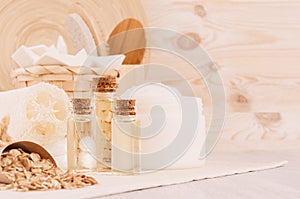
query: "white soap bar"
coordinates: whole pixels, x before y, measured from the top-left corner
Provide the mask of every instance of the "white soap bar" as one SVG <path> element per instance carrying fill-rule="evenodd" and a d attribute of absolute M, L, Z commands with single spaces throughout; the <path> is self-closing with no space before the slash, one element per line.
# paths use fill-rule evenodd
<path fill-rule="evenodd" d="M 25 67 L 33 66 L 38 58 L 39 58 L 38 55 L 37 55 L 27 48 L 26 47 L 22 45 L 21 47 L 17 49 L 17 50 L 12 56 L 12 57 L 19 66 L 22 67 L 27 68 Z"/>
<path fill-rule="evenodd" d="M 85 50 L 84 49 L 80 51 L 74 56 L 72 55 L 59 54 L 56 50 L 56 52 L 47 52 L 40 57 L 35 63 L 37 65 L 41 65 L 54 64 L 72 66 L 82 66 L 84 62 L 85 62 L 87 58 L 87 54 Z"/>
<path fill-rule="evenodd" d="M 62 36 L 59 36 L 57 42 L 56 47 L 59 53 L 63 54 L 67 54 L 68 53 L 66 44 Z"/>

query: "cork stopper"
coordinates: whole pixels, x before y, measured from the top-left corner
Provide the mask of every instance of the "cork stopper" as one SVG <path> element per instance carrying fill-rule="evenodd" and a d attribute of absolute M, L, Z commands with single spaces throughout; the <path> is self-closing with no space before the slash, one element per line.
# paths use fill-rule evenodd
<path fill-rule="evenodd" d="M 115 112 L 118 115 L 136 115 L 135 108 L 135 104 L 136 100 L 132 99 L 121 99 L 116 101 Z"/>
<path fill-rule="evenodd" d="M 97 78 L 93 78 L 92 85 L 93 91 L 96 92 L 114 92 L 116 89 L 118 85 L 117 82 L 117 78 L 109 75 L 105 76 L 102 76 Z"/>
<path fill-rule="evenodd" d="M 73 109 L 73 113 L 75 114 L 84 115 L 91 114 L 91 99 L 87 98 L 74 98 L 73 100 L 72 98 Z"/>

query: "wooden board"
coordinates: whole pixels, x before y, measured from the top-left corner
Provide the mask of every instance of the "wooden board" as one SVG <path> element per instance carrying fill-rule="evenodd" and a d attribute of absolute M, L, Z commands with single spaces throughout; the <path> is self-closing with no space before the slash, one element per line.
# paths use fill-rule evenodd
<path fill-rule="evenodd" d="M 263 132 L 270 131 L 261 129 L 269 129 L 267 122 L 258 122 L 261 113 L 267 113 L 266 117 L 270 117 L 269 122 L 273 123 L 271 133 L 267 134 L 268 139 L 284 139 L 289 137 L 298 138 L 300 134 L 296 120 L 300 115 L 299 109 L 300 93 L 299 81 L 300 75 L 300 42 L 298 42 L 300 33 L 300 0 L 283 1 L 279 0 L 204 0 L 198 1 L 186 0 L 182 1 L 174 0 L 160 0 L 152 1 L 142 0 L 150 26 L 172 29 L 189 36 L 202 46 L 216 64 L 220 66 L 219 72 L 222 76 L 226 92 L 227 116 L 224 130 L 226 139 L 231 139 L 235 133 L 240 132 L 238 136 L 242 139 L 250 138 L 259 140 L 263 139 Z M 155 51 L 151 53 L 151 58 L 150 62 L 161 63 L 174 67 L 187 77 L 197 89 L 200 89 L 199 95 L 203 98 L 206 117 L 210 119 L 211 111 L 211 105 L 208 92 L 202 80 L 189 69 L 189 65 L 183 61 L 179 61 L 176 57 Z M 169 85 L 181 85 L 180 80 L 172 81 Z"/>

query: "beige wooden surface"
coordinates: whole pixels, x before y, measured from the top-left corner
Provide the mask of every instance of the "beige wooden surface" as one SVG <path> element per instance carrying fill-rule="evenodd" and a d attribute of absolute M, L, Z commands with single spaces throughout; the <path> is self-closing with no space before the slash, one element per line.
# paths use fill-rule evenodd
<path fill-rule="evenodd" d="M 241 139 L 259 140 L 263 139 L 276 140 L 300 139 L 300 128 L 298 124 L 300 119 L 300 41 L 300 0 L 283 1 L 277 0 L 201 0 L 197 1 L 187 0 L 156 0 L 152 1 L 142 0 L 148 18 L 148 22 L 150 26 L 172 29 L 190 36 L 197 42 L 201 44 L 211 57 L 220 67 L 219 71 L 224 81 L 227 98 L 227 113 L 224 130 L 224 138 L 232 140 Z M 159 52 L 153 52 L 151 60 L 157 62 L 176 67 L 180 64 L 182 73 L 187 74 L 186 69 L 183 61 L 179 62 L 173 55 L 163 55 Z M 201 79 L 188 73 L 188 77 L 194 85 L 203 91 L 200 95 L 204 100 L 207 117 L 210 115 L 210 102 L 207 90 Z M 176 85 L 181 84 L 173 81 L 170 85 Z"/>

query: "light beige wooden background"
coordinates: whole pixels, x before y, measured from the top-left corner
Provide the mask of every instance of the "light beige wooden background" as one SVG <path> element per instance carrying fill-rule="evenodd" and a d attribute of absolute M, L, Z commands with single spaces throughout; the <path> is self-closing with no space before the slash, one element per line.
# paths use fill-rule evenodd
<path fill-rule="evenodd" d="M 148 20 L 148 25 L 151 26 L 171 29 L 190 36 L 203 47 L 218 66 L 226 87 L 227 111 L 223 136 L 224 140 L 250 141 L 248 142 L 261 140 L 279 142 L 293 140 L 300 145 L 300 38 L 300 0 L 188 0 L 141 0 Z M 209 121 L 211 113 L 211 106 L 209 94 L 202 79 L 195 76 L 184 61 L 166 53 L 151 52 L 151 61 L 169 65 L 181 71 L 194 87 L 202 89 L 199 95 L 203 100 L 205 115 Z M 60 8 L 62 14 L 55 17 L 63 19 L 68 10 Z M 56 39 L 58 33 L 64 32 L 62 24 L 54 35 Z M 168 85 L 180 85 L 181 82 L 171 81 Z M 68 1 L 51 0 L 58 5 Z M 2 82 L 4 78 L 9 82 L 9 77 L 0 76 Z M 51 27 L 58 24 L 51 22 Z M 1 49 L 2 53 L 7 49 Z M 130 4 L 126 5 L 131 9 Z M 133 16 L 135 12 L 130 12 Z M 6 47 L 10 46 L 4 43 Z"/>
<path fill-rule="evenodd" d="M 222 75 L 226 87 L 227 103 L 227 114 L 225 122 L 223 137 L 228 140 L 246 140 L 250 141 L 263 140 L 269 141 L 296 140 L 300 145 L 300 64 L 300 0 L 204 0 L 200 1 L 184 0 L 142 0 L 150 26 L 169 28 L 189 35 L 202 45 L 212 58 L 220 67 L 219 71 Z M 172 65 L 180 65 L 176 58 L 170 59 L 169 55 L 155 54 L 154 52 L 152 59 Z M 202 96 L 205 104 L 210 104 L 200 80 L 196 80 L 190 75 L 191 82 L 196 86 L 203 88 Z M 183 62 L 180 69 L 185 73 Z M 206 109 L 206 114 L 208 117 L 210 111 Z"/>

